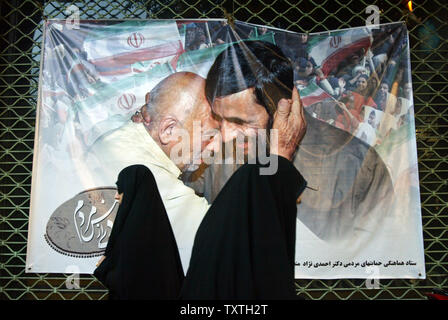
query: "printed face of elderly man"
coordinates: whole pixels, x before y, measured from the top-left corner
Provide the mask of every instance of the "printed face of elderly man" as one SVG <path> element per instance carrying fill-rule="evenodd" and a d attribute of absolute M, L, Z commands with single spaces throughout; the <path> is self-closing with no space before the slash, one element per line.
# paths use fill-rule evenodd
<path fill-rule="evenodd" d="M 193 73 L 187 72 L 180 72 L 171 75 L 163 80 L 146 95 L 146 102 L 147 120 L 145 126 L 147 131 L 159 146 L 171 159 L 181 171 L 194 171 L 199 166 L 201 159 L 201 154 L 209 145 L 213 137 L 219 128 L 218 122 L 212 117 L 210 106 L 204 95 L 205 79 Z M 200 130 L 195 132 L 195 126 Z M 198 145 L 194 146 L 196 140 Z"/>

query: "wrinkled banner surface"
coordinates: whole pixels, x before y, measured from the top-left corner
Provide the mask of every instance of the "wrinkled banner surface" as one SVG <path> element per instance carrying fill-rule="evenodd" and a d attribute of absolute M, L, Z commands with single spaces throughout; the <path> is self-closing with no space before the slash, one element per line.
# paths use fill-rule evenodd
<path fill-rule="evenodd" d="M 77 28 L 61 20 L 45 21 L 43 53 L 41 69 L 26 268 L 27 272 L 66 272 L 75 266 L 80 273 L 92 273 L 99 258 L 104 252 L 118 206 L 114 199 L 117 174 L 126 165 L 140 162 L 138 150 L 143 148 L 136 137 L 103 147 L 105 151 L 92 155 L 92 148 L 110 134 L 129 125 L 131 117 L 145 102 L 145 95 L 161 81 L 173 73 L 186 71 L 195 73 L 207 80 L 208 70 L 220 52 L 233 43 L 253 40 L 276 44 L 291 62 L 294 72 L 294 82 L 300 93 L 307 116 L 308 128 L 307 133 L 294 159 L 294 163 L 309 183 L 297 206 L 296 278 L 424 278 L 425 274 L 414 118 L 408 37 L 404 23 L 395 23 L 373 27 L 361 27 L 320 33 L 302 34 L 239 22 L 232 27 L 223 20 L 176 20 L 82 21 Z M 234 169 L 212 166 L 180 178 L 210 203 Z M 169 214 L 174 209 L 168 206 L 167 211 L 174 230 L 185 269 L 189 253 L 177 232 L 190 232 L 189 239 L 193 238 L 198 222 L 190 220 L 192 208 L 184 207 L 185 214 Z M 158 180 L 159 189 L 170 188 Z M 171 196 L 161 190 L 165 202 Z"/>

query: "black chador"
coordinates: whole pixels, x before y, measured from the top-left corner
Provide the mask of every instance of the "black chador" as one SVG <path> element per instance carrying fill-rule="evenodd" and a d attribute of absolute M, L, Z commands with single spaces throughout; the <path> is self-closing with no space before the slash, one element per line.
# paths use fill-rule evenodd
<path fill-rule="evenodd" d="M 106 258 L 95 271 L 94 274 L 109 290 L 110 299 L 177 299 L 184 276 L 178 249 L 169 220 L 154 178 L 150 170 L 142 165 L 133 165 L 122 170 L 119 174 L 117 184 L 118 192 L 124 194 L 122 202 L 117 213 L 105 253 Z"/>
<path fill-rule="evenodd" d="M 306 186 L 306 182 L 291 162 L 278 156 L 278 171 L 273 175 L 260 175 L 260 165 L 246 164 L 236 171 L 220 192 L 201 223 L 195 238 L 190 264 L 181 294 L 182 299 L 291 299 L 295 298 L 294 277 L 297 199 Z"/>

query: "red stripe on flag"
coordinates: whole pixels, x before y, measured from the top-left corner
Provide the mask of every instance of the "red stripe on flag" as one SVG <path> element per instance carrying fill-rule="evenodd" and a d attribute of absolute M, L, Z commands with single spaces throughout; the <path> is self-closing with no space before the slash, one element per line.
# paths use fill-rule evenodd
<path fill-rule="evenodd" d="M 352 53 L 357 51 L 363 48 L 367 48 L 371 45 L 369 37 L 365 37 L 357 41 L 334 52 L 323 61 L 321 68 L 325 76 L 326 76 L 345 59 Z"/>
<path fill-rule="evenodd" d="M 185 49 L 182 44 L 182 41 L 179 41 L 180 49 L 176 55 L 171 61 L 170 63 L 174 70 L 177 71 L 177 64 L 179 59 L 182 54 L 186 52 Z"/>
<path fill-rule="evenodd" d="M 109 67 L 115 67 L 129 65 L 141 61 L 152 60 L 167 57 L 174 55 L 179 55 L 183 52 L 181 41 L 175 41 L 167 44 L 141 49 L 135 50 L 131 52 L 119 55 L 93 60 L 90 62 L 98 66 Z"/>
<path fill-rule="evenodd" d="M 306 107 L 318 102 L 322 101 L 328 98 L 330 98 L 330 96 L 328 93 L 324 92 L 322 92 L 322 93 L 316 96 L 313 96 L 301 97 L 301 100 L 304 106 Z"/>
<path fill-rule="evenodd" d="M 173 58 L 170 63 L 174 70 L 177 71 L 177 64 L 180 57 L 185 51 L 182 47 L 182 51 Z"/>

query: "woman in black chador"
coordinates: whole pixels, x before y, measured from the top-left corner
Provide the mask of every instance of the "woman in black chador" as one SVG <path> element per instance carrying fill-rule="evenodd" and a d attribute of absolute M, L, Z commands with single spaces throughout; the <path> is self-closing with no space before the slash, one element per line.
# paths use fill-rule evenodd
<path fill-rule="evenodd" d="M 134 165 L 125 168 L 118 174 L 117 189 L 117 198 L 121 201 L 108 242 L 105 253 L 105 257 L 93 273 L 109 290 L 109 299 L 178 299 L 184 275 L 177 246 L 169 220 L 154 178 L 150 170 L 142 165 Z"/>
<path fill-rule="evenodd" d="M 181 299 L 222 299 L 226 300 L 239 299 L 296 299 L 294 284 L 295 251 L 297 199 L 306 187 L 306 181 L 290 161 L 282 157 L 278 157 L 278 169 L 274 175 L 260 175 L 261 164 L 245 164 L 236 171 L 220 192 L 202 221 L 196 234 L 189 267 L 181 293 Z"/>

